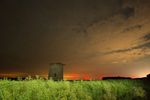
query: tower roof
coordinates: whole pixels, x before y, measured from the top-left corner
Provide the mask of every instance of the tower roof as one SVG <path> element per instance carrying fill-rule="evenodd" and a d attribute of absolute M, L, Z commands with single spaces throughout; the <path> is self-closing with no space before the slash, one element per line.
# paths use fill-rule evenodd
<path fill-rule="evenodd" d="M 64 65 L 65 65 L 65 64 L 58 62 L 56 63 L 50 63 L 49 65 L 57 64 Z"/>

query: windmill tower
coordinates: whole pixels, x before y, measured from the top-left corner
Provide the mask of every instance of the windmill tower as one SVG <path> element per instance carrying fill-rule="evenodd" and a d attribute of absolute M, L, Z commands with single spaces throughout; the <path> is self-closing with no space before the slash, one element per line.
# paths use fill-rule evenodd
<path fill-rule="evenodd" d="M 59 80 L 63 80 L 63 68 L 64 64 L 60 63 L 51 63 L 50 65 L 49 72 L 48 79 Z"/>

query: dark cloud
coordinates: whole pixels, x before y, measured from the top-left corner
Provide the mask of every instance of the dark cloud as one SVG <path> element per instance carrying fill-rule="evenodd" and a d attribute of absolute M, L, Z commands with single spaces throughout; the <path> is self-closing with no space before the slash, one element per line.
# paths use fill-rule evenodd
<path fill-rule="evenodd" d="M 88 41 L 84 41 L 86 36 L 87 38 L 89 33 L 88 32 L 88 28 L 92 26 L 107 17 L 113 14 L 120 9 L 120 0 L 108 0 L 110 1 L 102 0 L 77 0 L 73 1 L 67 0 L 43 0 L 45 1 L 37 0 L 27 0 L 23 1 L 15 0 L 11 1 L 7 0 L 1 0 L 0 7 L 1 14 L 0 18 L 1 22 L 0 46 L 0 56 L 1 54 L 0 62 L 0 66 L 13 66 L 13 62 L 14 63 L 20 62 L 22 69 L 26 67 L 29 68 L 28 66 L 31 62 L 35 67 L 42 67 L 41 65 L 37 64 L 38 62 L 42 64 L 58 61 L 64 61 L 68 56 L 68 59 L 71 58 L 73 53 L 77 51 L 82 51 L 81 47 L 84 48 Z M 81 57 L 79 54 L 75 54 Z"/>
<path fill-rule="evenodd" d="M 150 34 L 147 34 L 141 38 L 145 40 L 144 41 L 145 43 L 132 47 L 129 48 L 116 50 L 105 53 L 106 54 L 119 53 L 121 53 L 131 51 L 137 49 L 148 49 L 146 48 L 150 49 L 150 42 L 145 42 L 149 40 L 150 40 Z"/>
<path fill-rule="evenodd" d="M 111 17 L 117 14 L 118 14 L 119 10 L 120 11 L 122 4 L 122 0 L 109 0 L 109 2 L 107 1 L 102 1 L 96 0 L 96 3 L 93 4 L 93 2 L 89 2 L 91 6 L 90 5 L 90 10 L 85 13 L 84 11 L 84 14 L 83 19 L 77 23 L 77 27 L 73 28 L 72 31 L 78 34 L 79 34 L 84 37 L 87 37 L 89 33 L 88 34 L 88 29 L 93 26 L 99 23 L 101 23 L 101 21 L 107 20 Z M 91 13 L 90 11 L 92 10 L 93 12 Z M 88 13 L 90 14 L 85 14 Z M 105 3 L 105 7 L 104 5 Z M 89 18 L 90 16 L 90 20 Z"/>
<path fill-rule="evenodd" d="M 122 9 L 122 13 L 126 19 L 127 19 L 132 16 L 134 16 L 135 12 L 135 8 L 133 7 L 126 7 Z"/>
<path fill-rule="evenodd" d="M 142 27 L 142 25 L 135 25 L 124 29 L 123 32 L 127 32 L 135 29 L 141 29 Z"/>
<path fill-rule="evenodd" d="M 145 41 L 149 41 L 150 39 L 150 33 L 147 34 L 141 38 Z"/>
<path fill-rule="evenodd" d="M 116 50 L 109 52 L 105 53 L 108 54 L 115 53 L 119 53 L 131 51 L 137 49 L 139 49 L 150 48 L 150 42 L 146 42 L 150 40 L 150 33 L 147 34 L 142 37 L 138 39 L 140 39 L 144 42 L 146 43 L 140 45 L 129 48 L 125 49 Z M 136 28 L 140 28 L 143 26 L 139 25 L 138 25 L 128 28 L 128 30 Z"/>
<path fill-rule="evenodd" d="M 137 48 L 150 48 L 150 42 L 146 42 L 148 43 L 145 43 L 141 45 L 137 46 Z"/>
<path fill-rule="evenodd" d="M 112 23 L 115 21 L 110 19 L 116 16 L 121 14 L 126 19 L 130 18 L 128 17 L 133 17 L 135 14 L 135 8 L 133 7 L 128 6 L 124 7 L 123 6 L 125 2 L 122 1 L 124 0 L 115 0 L 117 1 L 112 1 L 115 3 L 116 7 L 108 7 L 115 10 L 111 11 L 113 12 L 108 12 L 110 11 L 106 12 L 109 13 L 105 15 L 105 12 L 104 15 L 105 16 L 99 15 L 99 13 L 103 13 L 97 6 L 100 6 L 98 5 L 93 6 L 93 8 L 92 8 L 95 12 L 92 16 L 94 17 L 88 21 L 82 20 L 78 25 L 78 27 L 73 29 L 73 31 L 79 33 L 84 36 L 87 37 L 88 35 L 88 29 L 93 26 L 97 24 L 102 23 L 103 25 L 103 21 L 111 21 Z M 129 31 L 133 29 L 137 29 L 136 28 L 140 29 L 143 26 L 141 25 L 136 25 L 134 26 L 133 26 L 124 30 L 124 32 Z M 106 5 L 112 4 L 110 3 Z M 103 7 L 100 8 L 103 9 Z M 96 12 L 98 11 L 99 11 L 101 12 Z M 112 2 L 111 0 L 110 2 Z M 97 3 L 99 3 L 98 1 Z M 108 8 L 106 9 L 108 10 Z"/>

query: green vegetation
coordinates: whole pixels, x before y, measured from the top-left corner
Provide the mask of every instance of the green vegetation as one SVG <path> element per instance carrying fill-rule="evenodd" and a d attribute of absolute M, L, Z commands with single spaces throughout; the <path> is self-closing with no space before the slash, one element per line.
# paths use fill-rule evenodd
<path fill-rule="evenodd" d="M 0 100 L 147 100 L 147 94 L 146 94 L 148 89 L 143 83 L 142 81 L 136 80 L 114 80 L 94 81 L 60 81 L 44 80 L 40 80 L 36 79 L 38 80 L 28 80 L 16 81 L 4 80 L 0 80 Z"/>

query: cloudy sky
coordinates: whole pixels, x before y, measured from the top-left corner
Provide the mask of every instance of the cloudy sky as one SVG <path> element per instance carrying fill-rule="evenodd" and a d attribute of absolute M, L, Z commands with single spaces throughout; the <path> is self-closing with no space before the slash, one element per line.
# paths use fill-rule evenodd
<path fill-rule="evenodd" d="M 47 74 L 49 67 L 49 63 L 61 62 L 65 64 L 64 69 L 65 75 L 88 74 L 93 77 L 100 76 L 121 76 L 142 77 L 149 73 L 150 73 L 150 16 L 149 12 L 150 10 L 150 2 L 147 0 L 21 0 L 0 0 L 0 10 L 1 14 L 0 18 L 0 22 L 1 27 L 0 32 L 0 73 L 3 74 L 21 73 L 34 74 Z"/>

